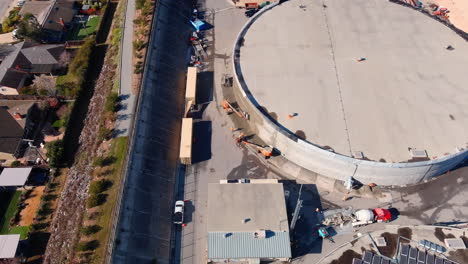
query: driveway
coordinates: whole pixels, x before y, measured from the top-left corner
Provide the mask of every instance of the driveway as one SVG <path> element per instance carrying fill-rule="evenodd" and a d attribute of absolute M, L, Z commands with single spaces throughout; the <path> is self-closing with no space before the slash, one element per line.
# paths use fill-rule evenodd
<path fill-rule="evenodd" d="M 7 16 L 10 9 L 14 7 L 17 0 L 1 0 L 0 3 L 0 23 L 3 22 L 5 16 Z"/>

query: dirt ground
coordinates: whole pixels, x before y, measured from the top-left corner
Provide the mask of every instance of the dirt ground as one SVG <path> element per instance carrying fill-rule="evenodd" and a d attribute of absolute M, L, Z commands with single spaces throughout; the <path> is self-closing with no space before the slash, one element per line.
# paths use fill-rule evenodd
<path fill-rule="evenodd" d="M 432 2 L 438 5 L 446 8 L 450 11 L 449 16 L 449 21 L 458 28 L 466 32 L 468 32 L 468 1 L 466 0 L 434 0 L 426 1 L 428 0 L 424 1 L 427 3 Z"/>
<path fill-rule="evenodd" d="M 20 216 L 21 214 L 21 219 L 19 225 L 22 226 L 28 226 L 32 224 L 33 219 L 40 204 L 41 198 L 43 194 L 45 186 L 37 186 L 39 187 L 35 187 L 28 199 L 25 200 L 26 207 L 21 211 Z"/>

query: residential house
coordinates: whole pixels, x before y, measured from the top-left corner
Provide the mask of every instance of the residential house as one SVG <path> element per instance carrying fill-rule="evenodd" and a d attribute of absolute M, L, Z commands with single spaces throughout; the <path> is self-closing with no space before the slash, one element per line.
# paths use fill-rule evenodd
<path fill-rule="evenodd" d="M 63 37 L 67 27 L 67 25 L 71 23 L 75 14 L 74 6 L 75 0 L 50 0 L 48 1 L 29 1 L 25 3 L 21 10 L 19 14 L 22 15 L 29 13 L 35 16 L 38 22 L 46 36 L 46 40 L 50 42 L 55 42 L 63 40 Z"/>
<path fill-rule="evenodd" d="M 23 42 L 13 45 L 6 45 L 0 46 L 0 94 L 7 95 L 17 95 L 19 90 L 24 86 L 26 80 L 36 74 L 51 74 L 58 69 L 60 56 L 64 51 L 64 44 L 59 44 L 39 45 L 32 42 Z"/>
<path fill-rule="evenodd" d="M 4 101 L 0 101 L 0 164 L 9 164 L 13 161 L 22 156 L 25 150 L 28 146 L 28 140 L 36 138 L 39 125 L 42 118 L 42 114 L 35 102 L 15 100 L 6 100 Z"/>

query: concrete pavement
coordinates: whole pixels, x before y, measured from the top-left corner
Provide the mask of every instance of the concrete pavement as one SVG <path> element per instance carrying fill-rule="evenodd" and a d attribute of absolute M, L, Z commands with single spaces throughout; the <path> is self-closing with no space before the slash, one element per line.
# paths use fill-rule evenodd
<path fill-rule="evenodd" d="M 207 102 L 201 117 L 197 122 L 209 122 L 209 127 L 203 135 L 194 133 L 195 145 L 197 141 L 210 142 L 208 149 L 204 149 L 202 153 L 194 152 L 194 157 L 201 154 L 205 158 L 187 168 L 180 179 L 183 186 L 177 199 L 185 199 L 189 205 L 186 214 L 188 222 L 186 226 L 177 231 L 176 238 L 183 240 L 176 248 L 176 263 L 204 263 L 206 259 L 206 240 L 207 230 L 205 217 L 207 208 L 207 187 L 209 182 L 217 182 L 221 179 L 252 178 L 273 178 L 288 179 L 286 175 L 279 174 L 266 163 L 256 155 L 244 148 L 240 149 L 236 147 L 233 141 L 230 127 L 242 127 L 239 122 L 235 122 L 236 116 L 229 117 L 220 106 L 221 102 L 230 92 L 229 88 L 222 88 L 220 81 L 224 73 L 231 74 L 230 64 L 231 56 L 230 52 L 237 33 L 246 21 L 243 10 L 229 9 L 230 5 L 228 1 L 207 0 L 200 6 L 199 11 L 207 10 L 206 21 L 215 27 L 205 33 L 211 47 L 207 51 L 209 55 L 208 64 L 200 71 L 198 89 L 202 94 L 213 94 Z M 391 193 L 393 200 L 389 201 L 361 198 L 353 198 L 345 202 L 341 200 L 343 194 L 330 191 L 322 187 L 324 181 L 319 177 L 315 180 L 320 186 L 309 184 L 303 189 L 304 206 L 302 210 L 302 215 L 297 225 L 299 247 L 295 249 L 296 256 L 310 256 L 316 260 L 321 258 L 321 254 L 333 249 L 328 247 L 319 240 L 314 229 L 316 223 L 315 208 L 331 208 L 343 206 L 352 206 L 356 208 L 370 208 L 380 206 L 392 206 L 402 211 L 394 224 L 423 224 L 429 222 L 410 216 L 407 210 L 411 210 L 407 201 L 397 202 L 401 192 L 397 191 Z M 285 185 L 285 189 L 290 191 L 291 195 L 287 202 L 290 209 L 294 207 L 299 186 L 292 182 Z M 435 208 L 432 206 L 426 207 L 424 202 L 419 202 L 417 210 L 423 215 L 429 214 Z M 353 237 L 352 230 L 341 230 L 339 241 L 347 242 Z M 443 213 L 437 213 L 437 220 L 450 219 L 451 215 Z M 379 229 L 384 228 L 378 224 L 369 228 Z M 414 191 L 403 195 L 418 195 Z M 208 80 L 203 78 L 209 76 Z"/>
<path fill-rule="evenodd" d="M 135 0 L 127 0 L 127 3 L 124 22 L 124 26 L 121 51 L 121 66 L 120 82 L 119 95 L 121 107 L 117 113 L 117 119 L 115 131 L 116 136 L 128 136 L 134 115 L 136 96 L 132 90 L 132 84 L 134 67 L 132 58 L 133 56 L 133 36 L 134 32 L 133 23 L 135 12 Z"/>

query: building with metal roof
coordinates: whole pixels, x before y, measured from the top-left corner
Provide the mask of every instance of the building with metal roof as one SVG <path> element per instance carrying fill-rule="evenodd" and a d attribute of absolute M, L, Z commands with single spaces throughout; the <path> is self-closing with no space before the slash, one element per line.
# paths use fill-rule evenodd
<path fill-rule="evenodd" d="M 30 167 L 26 168 L 4 168 L 0 175 L 0 187 L 20 187 L 25 185 L 30 174 L 31 174 L 32 168 L 33 167 Z"/>
<path fill-rule="evenodd" d="M 14 234 L 10 235 L 0 235 L 0 259 L 10 259 L 15 257 L 19 242 L 20 238 L 20 234 Z"/>
<path fill-rule="evenodd" d="M 207 225 L 208 235 L 208 260 L 212 262 L 237 261 L 246 261 L 252 263 L 258 263 L 262 261 L 290 261 L 291 254 L 289 229 L 283 185 L 276 181 L 268 183 L 251 180 L 246 183 L 227 183 L 223 181 L 219 184 L 209 184 L 208 191 L 208 221 Z"/>

